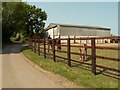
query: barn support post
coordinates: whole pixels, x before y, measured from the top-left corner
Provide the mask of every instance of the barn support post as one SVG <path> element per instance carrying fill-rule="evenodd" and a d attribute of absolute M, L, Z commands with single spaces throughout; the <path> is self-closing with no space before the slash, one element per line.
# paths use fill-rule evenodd
<path fill-rule="evenodd" d="M 67 50 L 68 54 L 67 52 L 68 62 L 68 64 L 71 68 L 71 62 L 70 49 L 70 38 L 68 36 L 67 45 Z"/>
<path fill-rule="evenodd" d="M 80 38 L 80 45 L 81 43 L 81 36 Z"/>
<path fill-rule="evenodd" d="M 98 44 L 98 39 L 96 39 L 96 43 Z"/>
<path fill-rule="evenodd" d="M 102 39 L 102 43 L 104 44 L 104 39 Z"/>
<path fill-rule="evenodd" d="M 40 55 L 40 38 L 38 38 L 38 55 Z"/>
<path fill-rule="evenodd" d="M 87 44 L 87 39 L 86 39 L 86 44 Z M 87 38 L 87 37 L 86 37 Z"/>
<path fill-rule="evenodd" d="M 55 40 L 54 38 L 52 42 L 54 42 L 52 44 L 53 56 L 53 61 L 56 62 L 55 51 Z"/>
<path fill-rule="evenodd" d="M 44 32 L 44 41 L 43 39 L 44 47 L 44 58 L 46 58 L 46 44 L 45 33 L 45 29 Z"/>
<path fill-rule="evenodd" d="M 74 43 L 76 43 L 75 39 L 76 37 L 75 35 L 74 37 Z"/>
<path fill-rule="evenodd" d="M 91 43 L 92 51 L 91 49 L 92 53 L 91 51 L 92 57 L 92 72 L 95 76 L 96 74 L 96 49 L 95 42 L 95 38 L 93 38 L 91 39 Z"/>

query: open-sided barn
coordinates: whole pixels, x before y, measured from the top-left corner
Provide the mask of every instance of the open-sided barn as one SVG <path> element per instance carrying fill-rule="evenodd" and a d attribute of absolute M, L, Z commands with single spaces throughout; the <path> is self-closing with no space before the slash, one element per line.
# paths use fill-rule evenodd
<path fill-rule="evenodd" d="M 78 37 L 76 38 L 81 37 L 103 37 L 110 36 L 110 28 L 97 27 L 93 26 L 85 26 L 75 25 L 61 24 L 52 23 L 45 29 L 47 29 L 46 33 L 47 31 L 47 36 L 51 35 L 49 36 L 52 38 L 58 38 L 60 36 L 62 38 L 67 38 L 68 36 L 72 38 L 74 37 Z"/>

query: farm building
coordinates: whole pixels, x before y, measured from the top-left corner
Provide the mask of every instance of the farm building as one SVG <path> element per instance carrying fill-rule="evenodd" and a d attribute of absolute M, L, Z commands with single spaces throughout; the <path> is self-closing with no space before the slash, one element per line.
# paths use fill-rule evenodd
<path fill-rule="evenodd" d="M 84 37 L 105 37 L 110 36 L 110 29 L 108 28 L 99 27 L 91 26 L 85 26 L 75 25 L 61 24 L 51 23 L 46 29 L 47 31 L 46 32 L 48 37 L 50 35 L 51 38 L 58 38 L 60 36 L 62 38 L 67 38 L 69 36 L 71 38 L 77 37 L 75 38 Z"/>

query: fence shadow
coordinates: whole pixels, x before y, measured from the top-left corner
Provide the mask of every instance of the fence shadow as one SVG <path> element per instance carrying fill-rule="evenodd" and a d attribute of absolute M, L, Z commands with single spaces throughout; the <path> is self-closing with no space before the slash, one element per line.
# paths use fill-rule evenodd
<path fill-rule="evenodd" d="M 100 69 L 96 69 L 96 75 L 100 75 L 100 74 L 113 78 L 120 80 L 120 74 L 118 73 L 111 72 L 104 68 L 102 70 L 99 68 Z M 86 66 L 80 63 L 81 64 L 77 63 L 79 64 L 75 63 L 77 64 L 72 64 L 71 67 L 75 67 L 83 69 L 88 71 L 92 71 L 91 68 L 91 66 L 87 66 L 86 64 Z"/>

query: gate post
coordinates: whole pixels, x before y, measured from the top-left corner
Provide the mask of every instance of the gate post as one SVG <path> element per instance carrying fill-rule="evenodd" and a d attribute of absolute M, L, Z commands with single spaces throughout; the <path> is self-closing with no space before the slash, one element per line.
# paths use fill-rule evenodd
<path fill-rule="evenodd" d="M 96 49 L 95 42 L 95 38 L 93 38 L 91 39 L 91 43 L 92 51 L 91 49 L 92 59 L 92 72 L 95 76 L 96 74 Z"/>
<path fill-rule="evenodd" d="M 67 52 L 68 62 L 68 64 L 71 68 L 71 62 L 70 49 L 70 38 L 68 36 L 67 45 L 67 50 L 68 54 Z"/>

